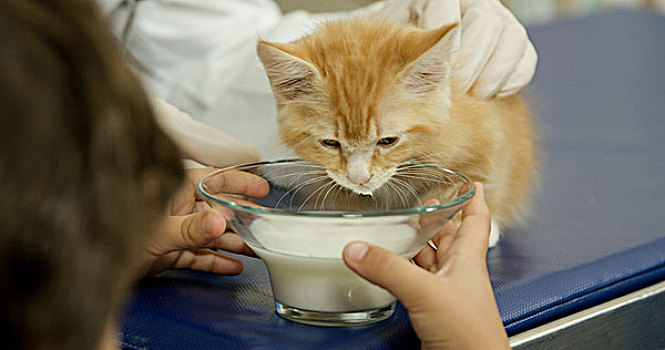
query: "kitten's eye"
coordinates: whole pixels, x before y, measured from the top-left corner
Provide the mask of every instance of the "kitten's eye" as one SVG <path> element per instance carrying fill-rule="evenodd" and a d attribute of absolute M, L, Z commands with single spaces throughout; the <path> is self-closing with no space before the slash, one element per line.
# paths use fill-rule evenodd
<path fill-rule="evenodd" d="M 390 146 L 394 144 L 398 141 L 398 137 L 383 137 L 385 138 L 381 138 L 377 143 L 377 145 L 382 146 Z"/>
<path fill-rule="evenodd" d="M 327 147 L 333 148 L 337 148 L 340 147 L 340 143 L 336 140 L 332 139 L 323 139 L 325 140 L 321 140 L 321 144 Z"/>

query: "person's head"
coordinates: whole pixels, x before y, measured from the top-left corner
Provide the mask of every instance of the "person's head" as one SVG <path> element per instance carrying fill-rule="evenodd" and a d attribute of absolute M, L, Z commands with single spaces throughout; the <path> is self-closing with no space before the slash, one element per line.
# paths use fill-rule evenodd
<path fill-rule="evenodd" d="M 137 80 L 127 67 L 91 1 L 77 0 L 4 0 L 0 5 L 0 114 L 0 265 L 3 349 L 94 349 L 99 342 L 102 330 L 109 320 L 132 276 L 130 266 L 138 249 L 165 211 L 165 205 L 181 183 L 183 172 L 176 147 L 156 125 L 149 103 Z"/>

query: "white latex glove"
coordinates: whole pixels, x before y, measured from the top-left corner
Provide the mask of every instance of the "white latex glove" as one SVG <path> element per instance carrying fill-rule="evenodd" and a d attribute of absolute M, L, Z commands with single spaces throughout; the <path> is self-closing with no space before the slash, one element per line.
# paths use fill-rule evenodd
<path fill-rule="evenodd" d="M 387 0 L 380 13 L 390 19 L 405 22 L 415 16 L 418 21 L 418 26 L 424 29 L 434 29 L 448 24 L 461 23 L 461 38 L 458 51 L 453 57 L 453 67 L 465 90 L 478 97 L 489 98 L 495 96 L 504 97 L 518 92 L 530 82 L 535 72 L 537 61 L 537 54 L 523 26 L 507 8 L 498 0 Z"/>
<path fill-rule="evenodd" d="M 251 144 L 246 144 L 227 134 L 206 124 L 194 120 L 187 114 L 176 107 L 160 99 L 153 99 L 152 104 L 157 121 L 163 129 L 175 142 L 180 149 L 191 159 L 201 164 L 216 167 L 224 167 L 244 163 L 253 162 L 259 160 L 259 155 L 255 146 Z"/>

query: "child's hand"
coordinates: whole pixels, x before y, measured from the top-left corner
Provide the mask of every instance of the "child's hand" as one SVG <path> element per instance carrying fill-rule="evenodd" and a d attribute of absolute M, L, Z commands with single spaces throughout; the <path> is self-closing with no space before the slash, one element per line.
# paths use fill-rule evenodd
<path fill-rule="evenodd" d="M 500 318 L 493 294 L 486 265 L 490 221 L 489 210 L 485 202 L 482 184 L 476 183 L 478 192 L 462 211 L 462 224 L 458 230 L 449 224 L 433 240 L 439 249 L 427 247 L 421 251 L 415 259 L 422 268 L 412 264 L 403 258 L 385 249 L 362 242 L 352 242 L 345 248 L 344 259 L 347 265 L 359 275 L 388 290 L 399 299 L 408 310 L 414 329 L 421 340 L 423 349 L 486 349 L 509 348 L 508 340 Z"/>
<path fill-rule="evenodd" d="M 216 169 L 207 168 L 203 169 L 188 169 L 186 182 L 171 203 L 170 215 L 165 218 L 159 231 L 155 233 L 142 252 L 141 261 L 137 268 L 139 277 L 156 274 L 168 269 L 190 269 L 235 276 L 243 271 L 243 263 L 238 259 L 224 255 L 209 248 L 219 249 L 240 254 L 254 256 L 253 252 L 238 235 L 227 230 L 226 222 L 222 213 L 210 208 L 197 194 L 196 185 L 201 178 Z M 241 194 L 254 197 L 262 197 L 268 194 L 269 184 L 263 179 L 251 174 L 238 171 L 220 175 L 208 184 L 212 192 Z"/>

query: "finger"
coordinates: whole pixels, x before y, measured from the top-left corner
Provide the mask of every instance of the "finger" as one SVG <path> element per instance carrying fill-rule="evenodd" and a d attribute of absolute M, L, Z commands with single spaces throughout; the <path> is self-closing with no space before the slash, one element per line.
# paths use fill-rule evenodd
<path fill-rule="evenodd" d="M 497 95 L 499 97 L 505 97 L 516 93 L 530 83 L 535 73 L 537 65 L 538 57 L 537 53 L 532 43 L 528 41 L 524 54 L 514 70 L 500 90 Z"/>
<path fill-rule="evenodd" d="M 193 212 L 195 213 L 197 212 L 204 211 L 211 208 L 211 206 L 206 202 L 202 200 L 196 200 L 194 206 Z"/>
<path fill-rule="evenodd" d="M 528 40 L 524 28 L 519 24 L 507 27 L 503 31 L 495 50 L 478 77 L 470 91 L 472 95 L 482 98 L 489 98 L 498 93 L 501 88 L 515 70 L 518 64 L 523 56 L 526 49 Z"/>
<path fill-rule="evenodd" d="M 462 23 L 461 44 L 459 52 L 454 56 L 454 68 L 460 80 L 460 83 L 465 92 L 469 90 L 477 79 L 494 51 L 499 41 L 503 26 L 501 19 L 487 12 L 477 8 L 471 8 L 462 16 Z"/>
<path fill-rule="evenodd" d="M 462 211 L 462 222 L 457 234 L 455 241 L 451 244 L 449 254 L 468 254 L 468 252 L 474 252 L 484 259 L 487 254 L 490 230 L 490 213 L 484 195 L 484 186 L 480 183 L 475 183 L 477 190 L 476 194 L 467 204 Z"/>
<path fill-rule="evenodd" d="M 434 272 L 440 269 L 440 265 L 441 257 L 445 254 L 450 245 L 455 239 L 458 227 L 454 220 L 459 220 L 459 215 L 457 215 L 452 219 L 447 221 L 437 234 L 433 236 L 428 245 L 423 248 L 414 258 L 417 265 Z M 422 228 L 424 220 L 421 218 L 420 222 Z M 441 217 L 437 217 L 438 221 L 443 219 Z M 436 200 L 434 204 L 439 203 Z"/>
<path fill-rule="evenodd" d="M 202 177 L 209 174 L 214 171 L 218 170 L 220 169 L 209 167 L 205 167 L 207 168 L 191 168 L 186 170 L 187 177 L 191 184 L 197 184 Z"/>
<path fill-rule="evenodd" d="M 417 307 L 427 296 L 426 292 L 429 288 L 422 288 L 431 281 L 432 275 L 428 272 L 411 263 L 407 260 L 383 248 L 366 243 L 357 241 L 350 243 L 345 247 L 343 257 L 348 267 L 367 280 L 386 289 L 399 299 L 407 308 Z"/>
<path fill-rule="evenodd" d="M 436 212 L 434 213 L 429 212 L 425 212 L 419 215 L 419 224 L 422 229 L 426 229 L 432 225 L 440 222 L 441 218 Z M 440 200 L 433 198 L 427 200 L 420 205 L 422 207 L 432 206 L 440 204 Z"/>
<path fill-rule="evenodd" d="M 441 254 L 445 254 L 454 240 L 457 234 L 458 228 L 456 224 L 451 220 L 443 227 L 441 231 L 436 237 L 434 241 L 437 247 L 437 256 L 441 256 Z"/>
<path fill-rule="evenodd" d="M 167 217 L 162 225 L 162 229 L 159 235 L 155 239 L 158 246 L 163 248 L 162 254 L 172 250 L 203 247 L 220 237 L 225 232 L 226 226 L 226 222 L 220 213 L 210 209 L 190 215 L 182 216 L 171 216 Z"/>
<path fill-rule="evenodd" d="M 238 254 L 249 256 L 256 257 L 255 253 L 244 241 L 239 235 L 231 232 L 227 232 L 207 246 L 210 248 L 214 248 Z"/>
<path fill-rule="evenodd" d="M 434 272 L 438 270 L 438 263 L 437 252 L 432 246 L 428 244 L 419 251 L 413 259 L 414 262 L 419 266 L 430 271 L 430 272 Z"/>
<path fill-rule="evenodd" d="M 257 198 L 265 197 L 268 194 L 270 187 L 266 180 L 258 176 L 242 171 L 228 171 L 216 175 L 212 175 L 205 183 L 207 191 L 214 193 L 225 193 L 240 194 Z"/>
<path fill-rule="evenodd" d="M 188 269 L 212 273 L 224 275 L 238 275 L 243 271 L 244 267 L 241 260 L 227 256 L 209 249 L 194 249 L 183 251 L 173 263 L 172 269 Z"/>
<path fill-rule="evenodd" d="M 430 240 L 427 245 L 420 250 L 412 260 L 419 266 L 434 272 L 438 267 L 438 261 L 436 253 L 437 246 L 436 244 L 442 231 L 440 230 Z M 436 213 L 432 213 L 424 212 L 419 217 L 420 230 L 426 232 L 432 229 L 431 225 L 439 225 L 444 218 Z M 420 205 L 423 207 L 440 204 L 440 200 L 432 198 L 425 201 Z"/>

